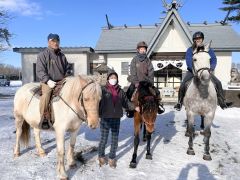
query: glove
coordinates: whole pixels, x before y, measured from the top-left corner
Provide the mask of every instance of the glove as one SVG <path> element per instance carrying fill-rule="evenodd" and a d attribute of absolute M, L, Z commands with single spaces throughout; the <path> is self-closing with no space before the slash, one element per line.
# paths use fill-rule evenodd
<path fill-rule="evenodd" d="M 140 112 L 140 107 L 138 105 L 136 108 L 135 106 L 135 110 L 138 112 Z"/>
<path fill-rule="evenodd" d="M 50 88 L 54 88 L 56 86 L 56 82 L 52 81 L 53 80 L 48 80 L 47 83 Z"/>

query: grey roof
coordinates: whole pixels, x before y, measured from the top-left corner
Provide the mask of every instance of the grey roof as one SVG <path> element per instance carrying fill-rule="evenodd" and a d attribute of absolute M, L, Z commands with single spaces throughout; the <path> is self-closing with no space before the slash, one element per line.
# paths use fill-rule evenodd
<path fill-rule="evenodd" d="M 97 52 L 112 52 L 110 51 L 118 52 L 116 51 L 123 52 L 135 52 L 136 50 L 136 44 L 140 41 L 144 41 L 149 44 L 150 42 L 157 30 L 157 26 L 145 26 L 141 28 L 136 26 L 134 27 L 127 27 L 129 28 L 121 27 L 115 27 L 111 29 L 103 28 L 99 39 L 95 48 L 96 53 Z"/>
<path fill-rule="evenodd" d="M 141 26 L 127 27 L 115 27 L 111 29 L 103 28 L 99 39 L 95 48 L 95 51 L 99 53 L 108 53 L 113 52 L 111 53 L 124 52 L 136 52 L 136 44 L 140 41 L 146 41 L 150 46 L 150 48 L 156 46 L 156 40 L 161 38 L 161 30 L 167 27 L 164 27 L 169 24 L 169 20 L 173 14 L 176 20 L 178 20 L 184 31 L 187 39 L 191 38 L 194 32 L 198 31 L 202 31 L 205 35 L 205 42 L 212 40 L 212 46 L 210 46 L 216 50 L 214 51 L 240 51 L 240 36 L 233 29 L 230 25 L 223 25 L 219 23 L 209 24 L 193 24 L 187 25 L 189 24 L 183 22 L 180 17 L 176 10 L 171 10 L 168 14 L 164 20 L 163 23 L 157 26 L 145 26 L 139 27 Z M 158 33 L 160 36 L 159 38 Z"/>
<path fill-rule="evenodd" d="M 240 37 L 238 33 L 234 31 L 232 27 L 230 25 L 214 24 L 205 25 L 203 24 L 195 24 L 197 25 L 192 25 L 188 26 L 190 33 L 192 34 L 197 31 L 201 31 L 204 33 L 205 37 L 205 42 L 212 40 L 212 46 L 215 50 L 224 51 L 240 51 Z"/>
<path fill-rule="evenodd" d="M 65 53 L 72 53 L 72 52 L 76 53 L 80 53 L 85 52 L 90 53 L 94 52 L 94 49 L 90 47 L 61 47 L 62 52 Z M 22 53 L 38 53 L 47 47 L 18 47 L 20 48 L 16 47 L 14 49 L 13 47 L 13 52 Z"/>

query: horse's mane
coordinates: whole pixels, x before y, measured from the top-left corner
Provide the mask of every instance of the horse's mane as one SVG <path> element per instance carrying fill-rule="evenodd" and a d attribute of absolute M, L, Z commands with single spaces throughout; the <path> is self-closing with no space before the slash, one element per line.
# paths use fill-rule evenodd
<path fill-rule="evenodd" d="M 139 82 L 138 92 L 139 92 L 138 100 L 141 101 L 143 101 L 143 98 L 147 96 L 152 96 L 152 93 L 150 91 L 151 83 L 146 81 L 143 81 Z"/>
<path fill-rule="evenodd" d="M 71 102 L 75 101 L 77 104 L 78 99 L 84 85 L 82 84 L 85 84 L 91 81 L 93 81 L 94 82 L 90 84 L 86 87 L 87 91 L 84 91 L 86 96 L 92 96 L 96 94 L 97 94 L 100 99 L 101 97 L 101 89 L 97 82 L 94 81 L 94 79 L 89 76 L 83 75 L 80 76 L 68 77 L 67 76 L 65 84 L 63 87 L 62 91 L 63 97 L 67 102 Z"/>
<path fill-rule="evenodd" d="M 155 94 L 153 94 L 152 90 L 151 92 L 151 87 L 152 87 L 151 83 L 147 81 L 142 81 L 139 83 L 138 94 L 138 100 L 140 103 L 140 104 L 143 108 L 143 112 L 152 112 L 150 111 L 156 109 L 157 105 L 156 106 Z"/>

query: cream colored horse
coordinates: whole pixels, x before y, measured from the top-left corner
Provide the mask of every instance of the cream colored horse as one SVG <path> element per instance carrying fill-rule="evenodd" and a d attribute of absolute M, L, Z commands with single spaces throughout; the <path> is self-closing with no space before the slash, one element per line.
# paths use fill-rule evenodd
<path fill-rule="evenodd" d="M 95 128 L 98 126 L 99 118 L 99 114 L 98 110 L 99 102 L 101 98 L 101 89 L 98 83 L 89 78 L 91 77 L 75 76 L 77 77 L 68 77 L 60 93 L 61 99 L 53 103 L 53 110 L 55 122 L 53 126 L 56 133 L 57 153 L 57 173 L 60 179 L 67 179 L 67 175 L 65 170 L 64 161 L 64 135 L 66 131 L 71 132 L 70 143 L 68 150 L 67 157 L 67 162 L 70 167 L 76 166 L 76 163 L 74 159 L 74 148 L 78 131 L 82 122 L 85 120 L 90 128 Z M 14 150 L 14 156 L 16 157 L 20 155 L 20 139 L 27 146 L 29 141 L 30 135 L 30 126 L 34 129 L 35 141 L 37 150 L 40 156 L 44 156 L 45 152 L 41 145 L 40 136 L 40 130 L 38 127 L 40 120 L 39 103 L 39 99 L 33 96 L 30 90 L 35 87 L 40 85 L 36 83 L 30 83 L 23 86 L 16 92 L 14 100 L 14 112 L 16 127 L 16 144 Z"/>

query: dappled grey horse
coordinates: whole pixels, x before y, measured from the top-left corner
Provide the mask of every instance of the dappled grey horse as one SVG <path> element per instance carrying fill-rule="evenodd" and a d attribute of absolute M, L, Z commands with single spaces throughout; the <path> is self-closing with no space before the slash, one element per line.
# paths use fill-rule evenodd
<path fill-rule="evenodd" d="M 196 155 L 193 148 L 194 128 L 194 115 L 201 115 L 204 119 L 204 129 L 202 134 L 204 135 L 204 141 L 205 145 L 203 159 L 206 160 L 212 160 L 209 151 L 209 141 L 211 134 L 211 130 L 210 130 L 217 106 L 217 96 L 216 92 L 215 87 L 211 80 L 210 63 L 210 56 L 208 53 L 210 47 L 210 43 L 202 49 L 195 49 L 193 52 L 193 71 L 194 77 L 189 86 L 186 93 L 184 100 L 184 105 L 186 109 L 187 119 L 188 121 L 187 130 L 189 133 L 189 143 L 188 141 L 189 146 L 186 154 L 192 155 Z"/>

